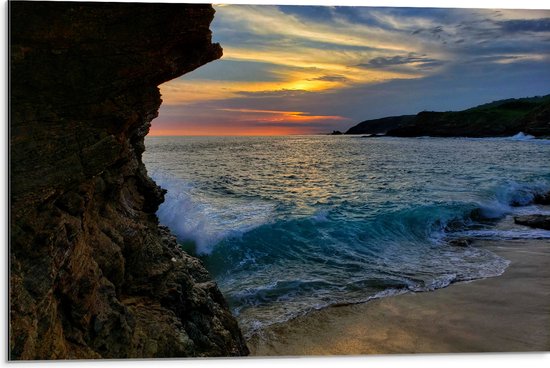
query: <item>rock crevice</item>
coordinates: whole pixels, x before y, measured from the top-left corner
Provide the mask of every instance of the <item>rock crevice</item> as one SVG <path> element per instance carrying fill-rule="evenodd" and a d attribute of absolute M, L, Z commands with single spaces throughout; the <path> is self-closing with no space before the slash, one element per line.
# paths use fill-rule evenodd
<path fill-rule="evenodd" d="M 159 225 L 155 212 L 164 198 L 164 191 L 149 178 L 141 159 L 144 148 L 144 139 L 161 103 L 158 85 L 222 56 L 221 46 L 211 42 L 210 23 L 215 12 L 210 5 L 162 4 L 34 2 L 10 2 L 10 72 L 11 88 L 10 157 L 10 359 L 116 358 L 245 355 L 248 351 L 237 324 L 221 294 L 200 261 L 182 252 L 168 229 Z"/>

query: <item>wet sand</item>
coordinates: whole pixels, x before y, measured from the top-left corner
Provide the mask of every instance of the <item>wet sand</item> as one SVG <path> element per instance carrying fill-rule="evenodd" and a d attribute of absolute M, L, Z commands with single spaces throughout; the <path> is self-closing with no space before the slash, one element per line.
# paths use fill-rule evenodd
<path fill-rule="evenodd" d="M 498 277 L 457 284 L 431 292 L 411 293 L 384 298 L 361 304 L 327 308 L 265 330 L 262 337 L 254 337 L 247 342 L 253 356 L 343 355 L 409 353 L 507 352 L 534 351 L 550 351 L 550 242 L 546 240 L 523 240 L 518 241 L 478 241 L 473 246 L 484 247 L 511 261 L 504 274 Z"/>

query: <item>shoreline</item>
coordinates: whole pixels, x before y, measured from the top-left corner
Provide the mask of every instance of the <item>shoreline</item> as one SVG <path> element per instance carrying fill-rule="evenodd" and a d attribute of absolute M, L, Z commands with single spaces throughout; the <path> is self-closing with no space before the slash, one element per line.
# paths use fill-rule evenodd
<path fill-rule="evenodd" d="M 525 239 L 521 240 L 479 240 L 472 245 L 489 250 L 512 262 L 501 276 L 451 284 L 447 287 L 429 292 L 413 292 L 372 300 L 366 303 L 329 307 L 265 329 L 258 335 L 252 336 L 247 342 L 253 356 L 350 355 L 379 354 L 442 353 L 503 352 L 550 351 L 550 246 L 547 239 Z"/>

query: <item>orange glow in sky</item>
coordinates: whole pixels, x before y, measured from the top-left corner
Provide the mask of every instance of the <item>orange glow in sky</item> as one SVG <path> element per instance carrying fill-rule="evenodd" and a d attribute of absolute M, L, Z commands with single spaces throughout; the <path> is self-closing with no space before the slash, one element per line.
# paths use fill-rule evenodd
<path fill-rule="evenodd" d="M 309 113 L 297 111 L 262 110 L 248 109 L 234 109 L 227 108 L 218 110 L 223 111 L 242 113 L 240 116 L 242 121 L 271 122 L 286 122 L 290 123 L 295 122 L 309 122 L 331 120 L 346 120 L 346 118 L 340 116 L 324 115 L 310 115 Z"/>
<path fill-rule="evenodd" d="M 300 127 L 300 123 L 317 123 L 321 124 L 332 121 L 348 120 L 342 116 L 320 115 L 311 115 L 307 112 L 295 111 L 266 110 L 256 109 L 240 109 L 224 108 L 219 110 L 231 115 L 232 121 L 222 126 L 217 126 L 213 130 L 212 125 L 206 124 L 187 122 L 184 124 L 172 124 L 179 127 L 173 129 L 169 129 L 158 127 L 153 124 L 150 133 L 151 136 L 186 135 L 278 135 L 299 134 L 312 134 L 312 129 L 309 125 Z"/>
<path fill-rule="evenodd" d="M 278 128 L 266 127 L 254 127 L 239 125 L 236 123 L 225 129 L 214 130 L 210 127 L 206 126 L 186 124 L 184 127 L 172 130 L 168 129 L 157 129 L 153 127 L 150 132 L 149 136 L 264 136 L 289 135 L 312 134 L 308 131 L 301 131 L 292 127 L 282 127 Z"/>

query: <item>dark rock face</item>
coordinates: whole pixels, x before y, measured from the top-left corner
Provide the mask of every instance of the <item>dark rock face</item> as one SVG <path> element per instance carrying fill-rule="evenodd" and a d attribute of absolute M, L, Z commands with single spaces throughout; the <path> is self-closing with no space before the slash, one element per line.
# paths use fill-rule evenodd
<path fill-rule="evenodd" d="M 533 203 L 537 204 L 546 205 L 550 205 L 550 190 L 549 192 L 543 193 L 538 193 L 534 195 Z"/>
<path fill-rule="evenodd" d="M 406 115 L 402 116 L 387 117 L 379 119 L 369 120 L 364 121 L 354 126 L 347 130 L 345 134 L 386 134 L 390 130 L 409 124 L 414 121 L 415 115 Z"/>
<path fill-rule="evenodd" d="M 525 133 L 536 136 L 550 136 L 550 100 L 548 103 L 544 104 L 537 108 L 532 111 L 522 119 L 521 124 L 525 125 Z"/>
<path fill-rule="evenodd" d="M 448 242 L 449 244 L 449 245 L 457 247 L 467 247 L 471 245 L 472 244 L 472 240 L 470 239 L 464 238 L 461 238 L 457 239 L 453 239 Z"/>
<path fill-rule="evenodd" d="M 159 226 L 155 211 L 163 200 L 164 191 L 149 178 L 141 159 L 146 135 L 161 103 L 158 85 L 222 56 L 221 46 L 211 43 L 210 25 L 214 12 L 210 5 L 106 3 L 11 2 L 11 114 L 10 315 L 10 359 L 108 358 L 245 355 L 248 351 L 237 324 L 221 294 L 200 261 L 182 252 L 167 229 Z"/>
<path fill-rule="evenodd" d="M 518 216 L 514 217 L 514 223 L 534 228 L 538 228 L 548 230 L 550 230 L 550 215 L 534 214 L 536 215 L 528 215 Z"/>

